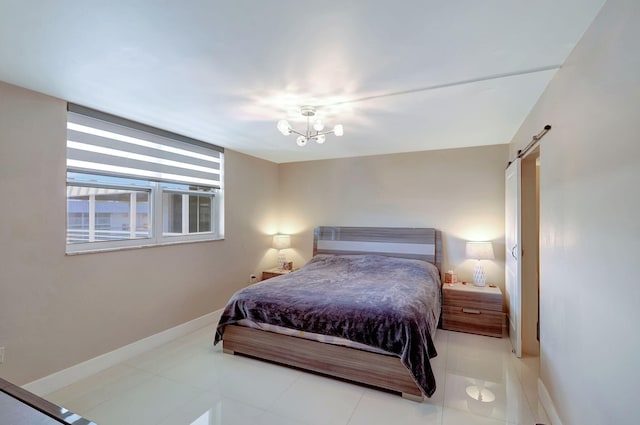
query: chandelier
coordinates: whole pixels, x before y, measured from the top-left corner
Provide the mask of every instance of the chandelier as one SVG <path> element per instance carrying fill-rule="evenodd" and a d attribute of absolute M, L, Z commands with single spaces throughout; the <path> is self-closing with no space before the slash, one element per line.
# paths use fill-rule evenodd
<path fill-rule="evenodd" d="M 323 132 L 324 124 L 320 119 L 316 119 L 316 120 L 311 127 L 311 117 L 314 117 L 316 113 L 316 108 L 312 106 L 301 106 L 300 111 L 301 115 L 307 117 L 307 127 L 305 133 L 294 130 L 286 120 L 280 120 L 277 125 L 278 130 L 284 135 L 286 136 L 292 133 L 299 135 L 296 140 L 297 145 L 301 147 L 305 146 L 309 140 L 314 140 L 319 144 L 325 143 L 326 135 L 332 133 L 339 137 L 344 134 L 343 127 L 341 124 L 335 125 L 332 130 Z"/>

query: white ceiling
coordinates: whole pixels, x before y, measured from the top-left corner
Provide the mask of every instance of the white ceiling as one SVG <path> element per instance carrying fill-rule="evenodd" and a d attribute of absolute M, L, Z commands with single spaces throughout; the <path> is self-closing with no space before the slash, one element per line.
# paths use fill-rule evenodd
<path fill-rule="evenodd" d="M 284 162 L 508 143 L 557 70 L 603 5 L 604 0 L 444 0 L 400 1 L 377 0 L 308 2 L 297 0 L 123 0 L 0 0 L 0 80 L 273 161 Z M 328 127 L 340 122 L 346 128 L 344 137 L 327 136 L 326 144 L 297 147 L 294 136 L 285 137 L 276 130 L 276 121 L 287 117 L 290 108 L 306 104 L 318 105 Z M 294 126 L 303 129 L 302 121 Z"/>

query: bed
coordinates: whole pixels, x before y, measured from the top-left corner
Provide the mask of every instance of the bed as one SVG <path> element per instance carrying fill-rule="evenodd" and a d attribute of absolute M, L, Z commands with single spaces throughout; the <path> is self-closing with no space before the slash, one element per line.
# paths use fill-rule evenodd
<path fill-rule="evenodd" d="M 300 270 L 247 287 L 234 294 L 227 305 L 218 324 L 214 344 L 222 341 L 224 353 L 242 354 L 401 393 L 406 399 L 421 400 L 435 392 L 435 380 L 428 360 L 436 355 L 433 336 L 441 314 L 440 266 L 442 249 L 440 232 L 434 229 L 416 228 L 319 227 L 314 230 L 314 257 Z"/>

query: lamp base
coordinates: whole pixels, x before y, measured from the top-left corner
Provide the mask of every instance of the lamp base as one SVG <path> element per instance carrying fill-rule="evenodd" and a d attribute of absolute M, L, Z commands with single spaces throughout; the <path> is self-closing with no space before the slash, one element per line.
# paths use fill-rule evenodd
<path fill-rule="evenodd" d="M 475 266 L 473 274 L 473 282 L 475 286 L 482 287 L 486 286 L 486 275 L 483 267 L 480 260 L 478 260 Z"/>
<path fill-rule="evenodd" d="M 278 259 L 278 269 L 280 270 L 284 270 L 285 265 L 287 261 L 285 254 L 281 251 L 279 252 Z"/>

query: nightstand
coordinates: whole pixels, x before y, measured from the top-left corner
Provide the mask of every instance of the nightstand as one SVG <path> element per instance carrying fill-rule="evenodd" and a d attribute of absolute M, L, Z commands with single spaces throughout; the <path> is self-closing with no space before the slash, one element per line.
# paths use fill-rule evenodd
<path fill-rule="evenodd" d="M 502 309 L 502 295 L 500 288 L 487 286 L 483 287 L 477 287 L 470 283 L 464 285 L 460 283 L 451 284 L 445 283 L 442 288 L 443 298 L 443 329 L 451 330 L 497 337 L 502 337 L 502 327 L 504 316 Z"/>
<path fill-rule="evenodd" d="M 262 279 L 260 280 L 265 280 L 278 276 L 285 274 L 291 273 L 293 271 L 298 270 L 294 268 L 292 271 L 291 271 L 279 269 L 277 267 L 275 268 L 269 269 L 262 272 Z"/>

